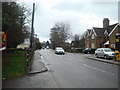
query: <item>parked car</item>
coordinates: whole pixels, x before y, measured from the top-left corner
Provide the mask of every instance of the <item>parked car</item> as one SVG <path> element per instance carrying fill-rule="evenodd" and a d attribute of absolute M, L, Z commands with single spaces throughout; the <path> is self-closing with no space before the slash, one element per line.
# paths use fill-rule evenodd
<path fill-rule="evenodd" d="M 46 49 L 49 49 L 49 46 L 46 46 Z"/>
<path fill-rule="evenodd" d="M 113 58 L 115 57 L 115 53 L 112 49 L 108 48 L 98 48 L 95 52 L 95 56 L 98 57 L 102 57 L 106 59 Z"/>
<path fill-rule="evenodd" d="M 45 47 L 42 47 L 42 49 L 45 49 Z"/>
<path fill-rule="evenodd" d="M 56 47 L 55 50 L 55 54 L 63 54 L 64 56 L 65 52 L 64 49 L 61 47 Z"/>
<path fill-rule="evenodd" d="M 87 54 L 91 53 L 89 54 L 94 54 L 95 53 L 95 49 L 93 48 L 87 48 L 83 50 L 83 53 Z"/>

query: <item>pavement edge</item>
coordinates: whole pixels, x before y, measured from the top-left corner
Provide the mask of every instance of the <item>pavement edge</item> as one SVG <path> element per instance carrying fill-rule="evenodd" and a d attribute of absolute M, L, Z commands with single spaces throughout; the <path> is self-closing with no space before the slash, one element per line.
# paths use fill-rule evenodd
<path fill-rule="evenodd" d="M 114 64 L 120 66 L 120 64 L 118 63 L 111 62 L 107 61 L 100 60 L 95 58 L 89 57 L 84 57 L 87 59 L 98 61 L 107 63 L 112 64 Z"/>
<path fill-rule="evenodd" d="M 47 67 L 47 63 L 44 59 L 40 53 L 39 53 L 42 61 L 41 61 L 45 66 L 46 67 L 39 71 L 28 72 L 28 74 L 36 74 L 45 72 L 49 71 L 49 68 Z"/>

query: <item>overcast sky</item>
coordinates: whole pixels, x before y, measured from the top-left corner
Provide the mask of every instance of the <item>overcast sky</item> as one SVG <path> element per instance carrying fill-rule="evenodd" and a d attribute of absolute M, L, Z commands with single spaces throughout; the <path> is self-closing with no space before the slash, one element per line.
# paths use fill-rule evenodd
<path fill-rule="evenodd" d="M 92 27 L 102 27 L 103 25 L 103 18 L 109 18 L 110 22 L 110 25 L 114 24 L 118 22 L 118 2 L 113 2 L 115 0 L 112 0 L 112 2 L 109 1 L 104 2 L 96 1 L 98 2 L 93 1 L 89 2 L 81 2 L 81 0 L 40 0 L 38 1 L 34 0 L 34 1 L 36 5 L 35 15 L 34 24 L 35 32 L 38 36 L 40 40 L 41 41 L 45 41 L 49 40 L 50 36 L 50 30 L 54 25 L 57 22 L 69 22 L 71 26 L 71 30 L 73 34 L 80 34 L 84 33 L 87 29 L 92 29 Z M 29 2 L 25 2 L 26 6 L 27 6 L 32 9 L 32 3 L 34 2 L 27 1 Z"/>

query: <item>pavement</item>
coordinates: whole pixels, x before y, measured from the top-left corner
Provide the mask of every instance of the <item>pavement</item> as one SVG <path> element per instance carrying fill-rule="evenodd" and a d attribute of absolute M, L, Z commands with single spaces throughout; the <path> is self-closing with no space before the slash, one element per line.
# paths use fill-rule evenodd
<path fill-rule="evenodd" d="M 46 63 L 44 59 L 42 59 L 42 57 L 40 53 L 38 52 L 40 51 L 35 51 L 32 64 L 30 71 L 29 70 L 28 74 L 33 74 L 40 73 L 48 71 L 48 68 L 46 66 L 48 65 L 45 65 Z"/>
<path fill-rule="evenodd" d="M 118 61 L 111 59 L 98 58 L 96 58 L 94 54 L 84 54 L 84 57 L 87 59 L 98 61 L 107 63 L 112 64 L 119 65 L 120 67 L 120 61 Z"/>

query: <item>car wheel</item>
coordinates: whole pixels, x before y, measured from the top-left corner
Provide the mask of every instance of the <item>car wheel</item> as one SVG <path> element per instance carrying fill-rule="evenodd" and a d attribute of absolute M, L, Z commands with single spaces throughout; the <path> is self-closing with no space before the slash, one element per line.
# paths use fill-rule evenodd
<path fill-rule="evenodd" d="M 98 58 L 98 56 L 99 55 L 95 54 L 96 58 Z"/>
<path fill-rule="evenodd" d="M 87 52 L 87 54 L 90 54 L 90 52 Z"/>
<path fill-rule="evenodd" d="M 104 55 L 104 59 L 107 59 L 107 55 Z"/>

